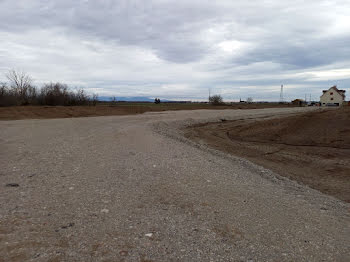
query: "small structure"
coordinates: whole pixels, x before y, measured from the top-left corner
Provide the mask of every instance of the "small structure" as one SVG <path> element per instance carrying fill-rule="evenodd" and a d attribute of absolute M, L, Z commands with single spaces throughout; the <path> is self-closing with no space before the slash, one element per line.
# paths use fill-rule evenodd
<path fill-rule="evenodd" d="M 320 98 L 321 106 L 342 106 L 345 100 L 345 90 L 340 90 L 335 86 L 334 86 L 327 90 L 323 90 L 323 93 L 321 97 Z"/>
<path fill-rule="evenodd" d="M 304 100 L 300 99 L 296 99 L 292 101 L 292 104 L 295 105 L 300 106 L 300 107 L 306 104 Z"/>

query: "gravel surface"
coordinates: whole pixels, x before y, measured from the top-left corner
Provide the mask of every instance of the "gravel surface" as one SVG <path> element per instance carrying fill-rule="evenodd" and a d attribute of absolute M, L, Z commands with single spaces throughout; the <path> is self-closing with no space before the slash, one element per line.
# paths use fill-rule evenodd
<path fill-rule="evenodd" d="M 187 140 L 182 135 L 181 127 L 200 122 L 262 117 L 274 115 L 286 115 L 315 109 L 305 108 L 242 110 L 206 110 L 148 113 L 142 115 L 63 119 L 4 121 L 0 122 L 0 261 L 350 261 L 350 216 L 348 204 L 309 188 L 298 184 L 242 159 L 233 157 Z"/>

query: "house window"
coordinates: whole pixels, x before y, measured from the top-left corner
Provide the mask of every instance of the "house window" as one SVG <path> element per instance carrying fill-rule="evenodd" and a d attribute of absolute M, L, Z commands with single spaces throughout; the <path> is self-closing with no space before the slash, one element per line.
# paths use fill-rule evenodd
<path fill-rule="evenodd" d="M 330 99 L 333 100 L 333 98 Z"/>
<path fill-rule="evenodd" d="M 333 92 L 331 92 L 330 95 L 333 95 Z"/>

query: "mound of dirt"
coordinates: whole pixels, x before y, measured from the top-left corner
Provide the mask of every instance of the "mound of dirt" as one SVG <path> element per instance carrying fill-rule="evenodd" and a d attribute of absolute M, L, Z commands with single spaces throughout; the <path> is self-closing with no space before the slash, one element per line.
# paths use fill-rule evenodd
<path fill-rule="evenodd" d="M 204 142 L 217 149 L 246 158 L 275 172 L 345 201 L 350 202 L 350 107 L 346 107 L 335 110 L 319 111 L 289 117 L 264 120 L 249 120 L 229 121 L 221 123 L 211 123 L 187 129 L 186 136 L 195 140 Z"/>
<path fill-rule="evenodd" d="M 350 112 L 349 108 L 343 108 L 339 110 L 325 111 L 309 113 L 303 115 L 290 117 L 286 119 L 274 119 L 253 123 L 232 129 L 228 130 L 230 139 L 255 142 L 270 142 L 296 146 L 308 146 L 329 147 L 350 149 Z"/>

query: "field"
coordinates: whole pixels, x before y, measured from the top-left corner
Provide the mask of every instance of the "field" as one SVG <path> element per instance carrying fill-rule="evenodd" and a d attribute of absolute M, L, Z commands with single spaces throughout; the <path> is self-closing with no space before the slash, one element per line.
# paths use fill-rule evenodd
<path fill-rule="evenodd" d="M 305 114 L 282 118 L 228 121 L 220 123 L 212 123 L 196 126 L 187 130 L 187 136 L 197 141 L 201 140 L 214 148 L 240 156 L 274 171 L 279 174 L 350 203 L 350 107 L 345 107 L 340 109 L 305 113 Z"/>
<path fill-rule="evenodd" d="M 204 103 L 163 103 L 159 104 L 149 103 L 126 103 L 120 102 L 113 105 L 108 105 L 106 102 L 96 106 L 22 106 L 0 107 L 0 120 L 36 119 L 55 118 L 87 117 L 100 116 L 125 115 L 141 114 L 147 112 L 155 112 L 173 110 L 185 110 L 208 109 L 256 109 L 267 108 L 292 107 L 292 105 L 283 105 L 275 103 L 244 104 L 237 103 L 230 105 L 215 106 Z"/>

